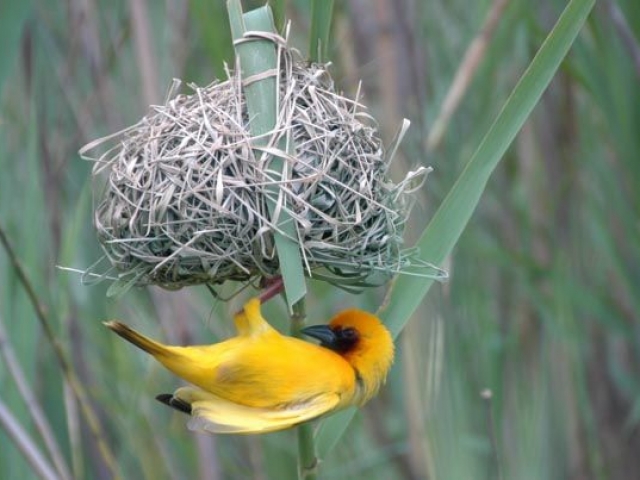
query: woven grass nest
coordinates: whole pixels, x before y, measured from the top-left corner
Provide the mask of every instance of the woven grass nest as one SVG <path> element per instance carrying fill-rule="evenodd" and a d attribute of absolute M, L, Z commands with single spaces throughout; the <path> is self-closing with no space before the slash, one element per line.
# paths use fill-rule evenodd
<path fill-rule="evenodd" d="M 276 217 L 286 211 L 294 223 L 306 275 L 328 279 L 339 285 L 378 284 L 411 264 L 411 251 L 402 249 L 404 225 L 412 205 L 411 193 L 422 184 L 428 170 L 422 167 L 408 174 L 402 182 L 393 185 L 387 173 L 390 159 L 385 153 L 375 121 L 360 103 L 337 93 L 326 65 L 302 63 L 292 49 L 281 50 L 281 69 L 279 75 L 280 108 L 276 127 L 271 133 L 268 147 L 257 148 L 248 127 L 250 123 L 239 73 L 229 71 L 227 81 L 216 81 L 203 88 L 191 85 L 189 94 L 177 94 L 179 82 L 175 82 L 164 105 L 150 107 L 148 114 L 131 127 L 85 146 L 80 154 L 94 162 L 94 221 L 99 241 L 118 278 L 133 285 L 155 284 L 171 290 L 194 284 L 220 284 L 228 280 L 247 281 L 277 275 L 279 265 L 273 242 L 278 220 L 270 218 L 266 200 L 270 196 L 277 202 Z M 274 153 L 286 159 L 287 175 L 283 181 L 279 172 L 269 171 Z M 295 149 L 293 155 L 277 150 L 278 140 L 284 136 Z"/>

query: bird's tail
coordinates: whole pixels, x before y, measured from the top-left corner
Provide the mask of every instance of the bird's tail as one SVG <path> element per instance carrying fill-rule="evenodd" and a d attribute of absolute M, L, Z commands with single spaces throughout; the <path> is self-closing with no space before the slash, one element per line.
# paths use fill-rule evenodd
<path fill-rule="evenodd" d="M 237 313 L 234 318 L 235 323 L 239 336 L 256 337 L 265 333 L 274 330 L 261 315 L 261 303 L 260 298 L 256 297 L 251 299 L 243 306 L 243 310 Z"/>
<path fill-rule="evenodd" d="M 122 323 L 117 321 L 110 321 L 108 322 L 103 322 L 106 327 L 113 331 L 118 335 L 139 348 L 154 356 L 166 354 L 168 350 L 166 346 L 147 337 L 139 333 L 133 329 Z"/>

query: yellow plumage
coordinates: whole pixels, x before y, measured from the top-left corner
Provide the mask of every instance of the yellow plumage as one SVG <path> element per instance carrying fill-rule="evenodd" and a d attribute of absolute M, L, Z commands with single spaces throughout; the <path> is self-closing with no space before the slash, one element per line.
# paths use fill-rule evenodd
<path fill-rule="evenodd" d="M 261 433 L 283 429 L 350 405 L 361 405 L 375 394 L 384 380 L 393 359 L 393 344 L 390 334 L 375 316 L 359 310 L 348 310 L 340 313 L 326 326 L 305 328 L 309 335 L 331 340 L 336 344 L 322 343 L 336 350 L 282 335 L 270 326 L 260 314 L 260 300 L 256 298 L 249 301 L 234 320 L 239 335 L 225 341 L 210 345 L 181 347 L 164 345 L 148 338 L 119 322 L 107 322 L 106 325 L 116 333 L 153 356 L 170 371 L 193 385 L 179 389 L 172 395 L 159 395 L 159 400 L 192 415 L 191 428 L 218 433 Z"/>

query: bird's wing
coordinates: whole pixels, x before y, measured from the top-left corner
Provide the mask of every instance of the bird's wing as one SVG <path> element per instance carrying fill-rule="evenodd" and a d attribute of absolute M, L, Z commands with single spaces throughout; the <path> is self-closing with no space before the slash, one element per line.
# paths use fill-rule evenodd
<path fill-rule="evenodd" d="M 175 392 L 174 397 L 190 405 L 192 417 L 188 425 L 191 430 L 204 431 L 215 433 L 250 434 L 271 432 L 288 428 L 317 417 L 334 409 L 339 404 L 339 396 L 334 393 L 325 393 L 276 409 L 251 407 L 231 402 L 220 397 L 193 387 L 182 387 Z"/>

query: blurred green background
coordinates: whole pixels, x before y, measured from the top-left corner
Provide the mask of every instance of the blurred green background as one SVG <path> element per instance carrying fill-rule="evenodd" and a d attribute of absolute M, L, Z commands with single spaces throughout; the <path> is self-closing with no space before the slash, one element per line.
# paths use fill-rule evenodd
<path fill-rule="evenodd" d="M 397 360 L 383 393 L 359 412 L 348 431 L 321 466 L 321 478 L 332 479 L 636 479 L 640 471 L 640 115 L 640 2 L 601 0 L 552 83 L 491 180 L 480 205 L 447 264 L 450 282 L 435 285 L 398 341 Z M 296 440 L 292 431 L 258 437 L 202 436 L 188 432 L 184 417 L 161 406 L 152 397 L 175 388 L 178 380 L 106 331 L 100 321 L 117 316 L 153 336 L 177 343 L 204 343 L 231 335 L 230 315 L 243 301 L 215 302 L 203 287 L 168 293 L 156 288 L 132 290 L 121 299 L 106 298 L 107 283 L 83 286 L 78 275 L 57 269 L 58 264 L 84 270 L 102 255 L 92 229 L 91 166 L 76 154 L 83 144 L 136 122 L 151 104 L 161 103 L 173 77 L 203 85 L 222 75 L 232 55 L 224 2 L 217 0 L 67 0 L 63 2 L 6 0 L 0 4 L 0 225 L 25 271 L 42 311 L 78 376 L 99 421 L 99 443 L 62 374 L 53 349 L 5 249 L 0 254 L 0 477 L 8 479 L 37 478 L 37 461 L 27 461 L 12 430 L 25 434 L 26 455 L 56 458 L 71 478 L 112 478 L 114 465 L 123 478 L 284 479 L 296 477 Z M 330 53 L 338 87 L 353 96 L 362 78 L 365 102 L 379 121 L 383 137 L 388 142 L 404 116 L 413 124 L 394 166 L 397 176 L 418 163 L 435 167 L 419 197 L 406 238 L 409 245 L 415 240 L 474 150 L 564 6 L 566 1 L 351 0 L 336 1 Z M 342 307 L 357 305 L 374 311 L 382 301 L 383 288 L 356 296 L 313 282 L 307 308 L 310 322 L 323 321 Z M 290 43 L 306 53 L 310 14 L 309 1 L 284 1 L 292 27 Z M 40 408 L 53 435 L 46 442 L 29 412 Z M 463 83 L 457 101 L 445 101 L 461 63 Z M 279 327 L 286 328 L 282 306 L 274 302 L 266 311 Z M 243 2 L 246 10 L 263 2 Z M 25 387 L 34 395 L 25 401 Z M 452 105 L 450 117 L 442 105 Z"/>

